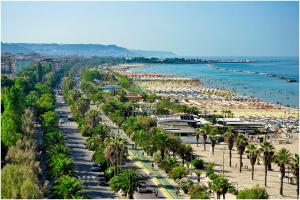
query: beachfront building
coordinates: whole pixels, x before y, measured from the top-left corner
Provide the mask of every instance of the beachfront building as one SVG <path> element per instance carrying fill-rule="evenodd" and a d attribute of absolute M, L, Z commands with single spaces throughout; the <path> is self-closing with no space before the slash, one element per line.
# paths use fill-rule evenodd
<path fill-rule="evenodd" d="M 204 119 L 200 118 L 196 118 L 192 115 L 158 115 L 160 116 L 156 116 L 157 122 L 157 126 L 160 127 L 165 130 L 165 132 L 174 136 L 179 136 L 182 140 L 183 142 L 188 143 L 195 143 L 195 139 L 194 135 L 195 131 L 195 128 L 199 127 L 199 125 L 204 124 L 209 122 Z"/>
<path fill-rule="evenodd" d="M 265 129 L 265 123 L 261 122 L 253 122 L 243 121 L 239 118 L 218 118 L 217 120 L 217 124 L 215 125 L 222 127 L 231 127 L 237 132 L 241 133 L 254 134 L 259 132 L 264 129 Z"/>

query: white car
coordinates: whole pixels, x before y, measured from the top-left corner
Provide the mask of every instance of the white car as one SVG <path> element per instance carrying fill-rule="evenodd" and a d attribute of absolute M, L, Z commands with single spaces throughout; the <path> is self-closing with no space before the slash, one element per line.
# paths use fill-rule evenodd
<path fill-rule="evenodd" d="M 63 119 L 59 119 L 59 123 L 61 124 L 65 122 L 64 121 Z"/>

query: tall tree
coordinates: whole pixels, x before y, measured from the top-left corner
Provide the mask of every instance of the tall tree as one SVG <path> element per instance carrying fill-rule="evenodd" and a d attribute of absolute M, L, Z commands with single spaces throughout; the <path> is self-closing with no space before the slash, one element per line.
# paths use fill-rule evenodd
<path fill-rule="evenodd" d="M 36 70 L 36 78 L 37 82 L 42 82 L 43 80 L 43 69 L 41 63 L 38 63 Z"/>
<path fill-rule="evenodd" d="M 113 177 L 109 182 L 109 184 L 111 188 L 111 190 L 115 192 L 119 192 L 120 190 L 124 193 L 127 198 L 127 195 L 129 199 L 133 199 L 134 192 L 136 191 L 138 187 L 140 187 L 142 183 L 142 179 L 140 175 L 138 174 L 136 170 L 130 169 L 129 169 L 122 172 L 118 175 Z"/>
<path fill-rule="evenodd" d="M 291 158 L 290 166 L 293 174 L 294 175 L 296 179 L 297 189 L 296 188 L 297 194 L 297 199 L 299 199 L 299 154 L 294 154 Z"/>
<path fill-rule="evenodd" d="M 216 136 L 217 130 L 215 128 L 211 128 L 208 137 L 209 135 L 209 138 L 211 142 L 212 151 L 212 155 L 214 155 L 214 150 L 216 143 Z"/>
<path fill-rule="evenodd" d="M 100 112 L 96 110 L 90 110 L 90 111 L 86 113 L 87 126 L 92 129 L 93 128 L 95 128 L 97 124 L 101 121 Z"/>
<path fill-rule="evenodd" d="M 81 97 L 80 97 L 76 103 L 75 102 L 76 106 L 76 109 L 80 116 L 83 117 L 87 111 L 88 111 L 90 107 L 90 103 L 89 99 Z"/>
<path fill-rule="evenodd" d="M 127 142 L 123 139 L 121 138 L 116 137 L 112 138 L 107 138 L 105 142 L 105 146 L 106 146 L 104 154 L 105 154 L 105 158 L 113 165 L 116 167 L 116 172 L 118 175 L 118 166 L 124 161 L 128 154 L 128 149 L 126 145 Z"/>
<path fill-rule="evenodd" d="M 31 108 L 27 108 L 24 113 L 21 118 L 22 124 L 22 130 L 24 134 L 31 138 L 34 138 L 35 134 L 34 136 L 35 130 L 35 117 L 33 112 Z"/>
<path fill-rule="evenodd" d="M 250 144 L 248 145 L 247 146 L 246 152 L 248 159 L 249 157 L 252 168 L 252 181 L 254 178 L 254 166 L 256 162 L 257 158 L 259 155 L 259 150 L 255 144 Z"/>
<path fill-rule="evenodd" d="M 268 142 L 265 142 L 261 144 L 260 151 L 262 153 L 261 157 L 263 158 L 265 169 L 265 186 L 267 186 L 267 176 L 268 166 L 272 161 L 274 154 L 275 150 L 273 145 L 272 144 Z"/>
<path fill-rule="evenodd" d="M 201 134 L 203 138 L 204 151 L 206 151 L 206 142 L 208 135 L 210 132 L 211 126 L 209 124 L 205 124 L 199 129 L 196 130 L 199 131 Z"/>
<path fill-rule="evenodd" d="M 232 161 L 231 163 L 232 157 L 232 151 L 234 144 L 235 138 L 236 136 L 234 132 L 233 134 L 233 130 L 232 127 L 228 127 L 227 131 L 225 132 L 224 137 L 227 142 L 227 144 L 229 152 L 229 165 L 231 168 Z"/>
<path fill-rule="evenodd" d="M 248 141 L 246 137 L 242 134 L 239 134 L 238 137 L 237 136 L 235 143 L 236 141 L 236 144 L 240 158 L 240 166 L 239 171 L 241 172 L 243 164 L 242 159 L 243 154 L 248 143 Z"/>
<path fill-rule="evenodd" d="M 274 159 L 275 163 L 279 166 L 281 175 L 280 180 L 280 195 L 283 195 L 283 179 L 285 175 L 285 168 L 289 163 L 291 158 L 291 154 L 290 153 L 286 148 L 282 148 L 275 154 Z"/>

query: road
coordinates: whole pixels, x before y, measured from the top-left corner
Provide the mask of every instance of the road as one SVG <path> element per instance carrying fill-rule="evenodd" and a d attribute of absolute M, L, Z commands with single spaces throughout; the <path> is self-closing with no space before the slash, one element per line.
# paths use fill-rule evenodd
<path fill-rule="evenodd" d="M 96 179 L 97 172 L 92 172 L 91 170 L 93 162 L 91 161 L 93 152 L 86 149 L 85 138 L 81 136 L 81 134 L 79 131 L 75 122 L 67 122 L 67 117 L 63 118 L 66 122 L 60 125 L 61 131 L 63 132 L 65 139 L 65 143 L 70 149 L 69 153 L 72 158 L 74 162 L 74 169 L 78 176 L 78 177 L 82 182 L 84 187 L 83 194 L 93 199 L 112 199 L 117 197 L 112 191 L 111 193 L 109 186 L 99 186 L 97 182 L 97 177 Z M 66 115 L 70 115 L 70 108 L 66 104 L 62 104 L 57 102 L 56 105 L 56 110 L 59 114 Z M 57 101 L 61 101 L 62 99 L 61 97 L 57 97 Z"/>

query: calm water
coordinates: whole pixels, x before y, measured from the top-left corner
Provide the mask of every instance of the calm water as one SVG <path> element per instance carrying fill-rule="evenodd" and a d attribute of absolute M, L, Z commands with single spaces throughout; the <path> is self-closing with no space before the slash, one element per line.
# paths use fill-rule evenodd
<path fill-rule="evenodd" d="M 161 74 L 170 74 L 195 78 L 199 78 L 205 85 L 209 87 L 229 89 L 240 95 L 254 96 L 266 101 L 275 103 L 278 102 L 294 107 L 299 107 L 299 70 L 298 66 L 299 60 L 295 57 L 267 57 L 253 58 L 254 57 L 248 59 L 254 59 L 258 62 L 252 63 L 230 63 L 208 64 L 180 64 L 176 65 L 168 64 L 157 64 L 141 68 L 134 68 L 133 71 L 158 73 Z M 283 79 L 278 78 L 281 77 L 295 79 L 297 83 L 290 83 Z M 277 77 L 268 77 L 267 74 L 273 74 Z"/>

